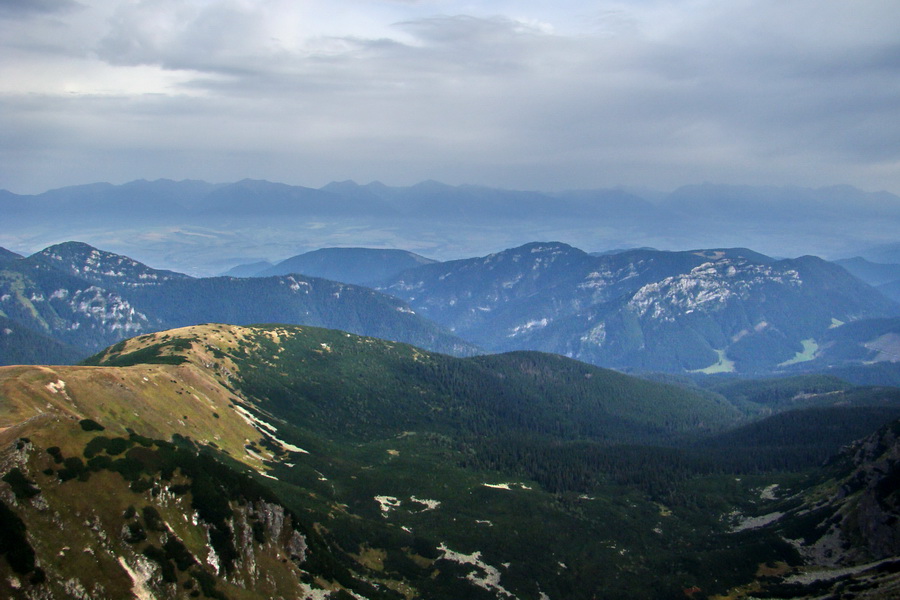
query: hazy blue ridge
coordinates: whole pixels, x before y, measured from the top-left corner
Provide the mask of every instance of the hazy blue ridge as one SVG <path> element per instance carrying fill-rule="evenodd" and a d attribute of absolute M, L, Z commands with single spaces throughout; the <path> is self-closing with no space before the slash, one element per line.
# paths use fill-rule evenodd
<path fill-rule="evenodd" d="M 226 277 L 197 279 L 175 272 L 152 269 L 138 262 L 79 243 L 66 243 L 49 248 L 30 257 L 9 262 L 0 273 L 0 308 L 7 317 L 34 331 L 41 332 L 88 354 L 128 337 L 141 333 L 213 321 L 241 324 L 270 322 L 311 324 L 412 343 L 431 349 L 454 354 L 472 354 L 478 351 L 476 347 L 417 315 L 401 301 L 366 288 L 321 279 L 296 276 L 243 279 Z"/>

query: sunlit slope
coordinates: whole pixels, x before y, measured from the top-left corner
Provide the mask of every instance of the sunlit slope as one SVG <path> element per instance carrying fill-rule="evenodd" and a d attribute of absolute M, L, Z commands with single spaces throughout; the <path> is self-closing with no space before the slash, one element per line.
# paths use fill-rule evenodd
<path fill-rule="evenodd" d="M 21 366 L 0 368 L 0 515 L 4 526 L 5 560 L 0 557 L 0 596 L 22 599 L 36 594 L 152 598 L 341 598 L 342 589 L 364 598 L 505 598 L 507 586 L 523 598 L 539 598 L 545 589 L 559 599 L 591 573 L 579 570 L 558 580 L 558 567 L 540 552 L 565 530 L 561 559 L 585 566 L 599 550 L 611 569 L 631 568 L 644 558 L 612 563 L 620 548 L 637 544 L 645 534 L 624 527 L 611 534 L 603 524 L 631 513 L 654 516 L 657 506 L 632 493 L 582 509 L 590 518 L 582 524 L 533 483 L 510 484 L 499 474 L 463 467 L 484 434 L 522 432 L 544 437 L 592 436 L 605 441 L 708 427 L 690 419 L 675 427 L 649 425 L 653 420 L 626 406 L 643 396 L 626 390 L 675 391 L 555 357 L 527 353 L 481 360 L 456 359 L 401 344 L 308 327 L 243 327 L 204 325 L 126 339 L 80 367 Z M 629 575 L 615 589 L 631 589 L 642 575 Z M 694 535 L 680 523 L 672 535 Z M 602 548 L 589 540 L 605 531 Z"/>
<path fill-rule="evenodd" d="M 217 385 L 192 366 L 141 366 L 125 368 L 55 367 L 7 367 L 0 371 L 0 392 L 4 401 L 0 407 L 0 424 L 6 437 L 24 435 L 42 438 L 48 424 L 76 422 L 87 418 L 107 425 L 107 431 L 115 435 L 127 435 L 129 429 L 155 439 L 171 439 L 173 435 L 181 435 L 205 444 L 214 444 L 251 466 L 262 469 L 262 457 L 244 452 L 243 445 L 260 439 L 260 433 L 231 406 L 232 397 L 225 388 Z"/>
<path fill-rule="evenodd" d="M 95 364 L 116 365 L 147 361 L 176 362 L 183 360 L 292 426 L 311 429 L 321 435 L 373 439 L 412 430 L 479 436 L 523 432 L 563 439 L 589 439 L 608 442 L 659 441 L 680 435 L 719 429 L 739 421 L 740 415 L 729 403 L 672 386 L 652 383 L 554 355 L 530 352 L 461 359 L 423 351 L 412 346 L 310 327 L 283 326 L 245 327 L 206 325 L 131 339 L 91 359 Z"/>
<path fill-rule="evenodd" d="M 188 359 L 161 359 L 167 364 L 137 364 L 126 367 L 7 367 L 0 369 L 0 519 L 2 526 L 0 597 L 223 598 L 311 597 L 312 589 L 339 589 L 342 585 L 333 579 L 345 571 L 327 568 L 330 552 L 270 490 L 252 480 L 252 472 L 262 473 L 301 450 L 272 436 L 261 417 L 251 416 L 214 370 L 204 369 L 205 352 L 199 347 Z M 320 556 L 318 561 L 306 556 L 313 549 Z M 133 346 L 151 343 L 152 335 Z"/>
<path fill-rule="evenodd" d="M 742 421 L 741 413 L 721 397 L 648 382 L 553 355 L 527 352 L 459 359 L 401 344 L 305 326 L 233 326 L 209 324 L 136 337 L 122 342 L 76 367 L 6 367 L 0 371 L 0 533 L 0 597 L 242 598 L 491 599 L 553 600 L 670 598 L 696 586 L 711 595 L 753 579 L 761 563 L 782 561 L 788 572 L 803 561 L 773 530 L 732 531 L 728 514 L 765 512 L 758 489 L 792 477 L 732 471 L 663 443 L 723 429 Z"/>

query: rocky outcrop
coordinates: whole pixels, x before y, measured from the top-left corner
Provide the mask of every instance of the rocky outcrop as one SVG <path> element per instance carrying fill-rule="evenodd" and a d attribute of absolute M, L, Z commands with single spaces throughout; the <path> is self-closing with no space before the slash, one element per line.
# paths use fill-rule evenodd
<path fill-rule="evenodd" d="M 845 541 L 857 544 L 866 550 L 873 560 L 900 555 L 900 420 L 881 430 L 876 434 L 853 445 L 847 451 L 855 468 L 842 486 L 837 499 L 843 504 L 838 513 L 841 518 L 839 525 Z"/>
<path fill-rule="evenodd" d="M 810 563 L 830 567 L 856 565 L 900 555 L 900 421 L 895 421 L 874 434 L 847 447 L 832 465 L 839 473 L 836 492 L 830 497 L 811 505 L 805 505 L 793 515 L 798 518 L 811 513 L 821 515 L 814 535 L 807 535 L 805 541 L 796 540 L 797 547 Z"/>

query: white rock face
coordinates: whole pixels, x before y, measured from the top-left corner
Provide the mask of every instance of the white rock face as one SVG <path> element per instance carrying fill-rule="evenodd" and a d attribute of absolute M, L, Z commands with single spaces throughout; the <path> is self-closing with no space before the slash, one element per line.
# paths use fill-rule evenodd
<path fill-rule="evenodd" d="M 494 591 L 500 596 L 507 598 L 517 598 L 501 585 L 501 573 L 497 568 L 487 564 L 481 559 L 481 552 L 477 551 L 471 554 L 463 554 L 450 550 L 444 542 L 438 548 L 442 553 L 438 560 L 446 560 L 476 567 L 477 568 L 465 577 L 475 585 L 489 591 Z"/>
<path fill-rule="evenodd" d="M 386 519 L 391 510 L 401 507 L 401 502 L 398 498 L 391 496 L 377 496 L 373 499 L 379 504 L 382 516 Z"/>
<path fill-rule="evenodd" d="M 768 265 L 741 263 L 726 259 L 705 263 L 694 268 L 689 273 L 668 277 L 641 287 L 632 297 L 628 305 L 640 315 L 666 321 L 675 321 L 678 316 L 697 311 L 712 311 L 722 306 L 732 299 L 747 299 L 752 291 L 766 284 L 777 284 L 797 286 L 803 284 L 796 270 L 780 272 Z"/>

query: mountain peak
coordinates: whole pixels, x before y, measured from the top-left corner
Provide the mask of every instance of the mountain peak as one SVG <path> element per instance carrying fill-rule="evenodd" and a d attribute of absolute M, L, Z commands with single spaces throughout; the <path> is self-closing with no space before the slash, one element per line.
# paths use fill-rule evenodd
<path fill-rule="evenodd" d="M 355 189 L 361 187 L 357 182 L 351 179 L 340 181 L 333 181 L 327 184 L 320 189 L 328 191 L 340 190 L 347 189 Z"/>
<path fill-rule="evenodd" d="M 128 257 L 98 249 L 86 243 L 77 241 L 68 241 L 48 247 L 29 258 L 48 267 L 73 275 L 83 277 L 95 283 L 113 284 L 126 282 L 131 286 L 155 284 L 168 280 L 189 279 L 189 276 L 171 271 L 153 269 Z"/>
<path fill-rule="evenodd" d="M 711 260 L 732 259 L 742 259 L 757 263 L 771 263 L 775 261 L 773 258 L 746 248 L 738 247 L 736 248 L 723 248 L 701 249 L 690 251 L 694 254 Z"/>
<path fill-rule="evenodd" d="M 79 253 L 102 252 L 94 247 L 86 243 L 78 241 L 66 241 L 49 246 L 42 251 L 43 253 L 62 252 L 69 254 Z"/>
<path fill-rule="evenodd" d="M 395 249 L 380 249 L 353 247 L 333 247 L 319 249 L 289 258 L 272 267 L 259 272 L 258 276 L 281 275 L 296 273 L 354 284 L 367 284 L 386 279 L 408 269 L 434 263 L 433 260 L 405 250 Z"/>
<path fill-rule="evenodd" d="M 550 241 L 548 242 L 531 242 L 518 247 L 506 250 L 496 253 L 491 256 L 502 255 L 520 255 L 524 254 L 531 255 L 549 255 L 556 256 L 562 254 L 574 256 L 590 256 L 582 250 L 565 243 L 556 241 Z"/>
<path fill-rule="evenodd" d="M 432 179 L 428 179 L 414 185 L 408 189 L 421 191 L 444 190 L 451 189 L 455 187 Z"/>
<path fill-rule="evenodd" d="M 531 242 L 523 245 L 518 248 L 520 250 L 527 250 L 533 252 L 563 250 L 580 251 L 580 250 L 566 243 L 557 241 L 551 241 L 547 242 Z"/>

